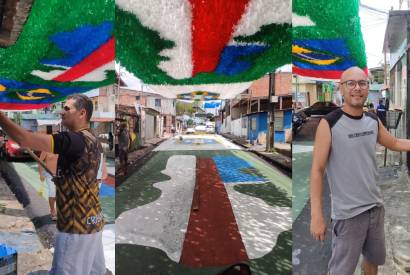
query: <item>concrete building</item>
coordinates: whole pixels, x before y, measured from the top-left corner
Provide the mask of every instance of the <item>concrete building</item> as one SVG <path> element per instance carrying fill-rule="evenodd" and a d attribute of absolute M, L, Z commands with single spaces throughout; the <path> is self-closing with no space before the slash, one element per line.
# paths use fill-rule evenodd
<path fill-rule="evenodd" d="M 388 75 L 390 80 L 389 79 L 388 87 L 390 87 L 390 92 L 386 95 L 390 100 L 389 109 L 399 109 L 403 111 L 403 115 L 395 134 L 399 137 L 406 138 L 410 138 L 410 127 L 407 126 L 410 119 L 410 113 L 408 109 L 410 105 L 410 85 L 408 82 L 409 68 L 409 48 L 408 46 L 410 42 L 410 10 L 398 10 L 400 11 L 391 10 L 389 14 L 387 26 L 385 34 L 383 51 L 389 56 L 388 62 L 390 67 Z M 406 153 L 406 160 L 407 166 L 410 170 L 410 153 Z"/>

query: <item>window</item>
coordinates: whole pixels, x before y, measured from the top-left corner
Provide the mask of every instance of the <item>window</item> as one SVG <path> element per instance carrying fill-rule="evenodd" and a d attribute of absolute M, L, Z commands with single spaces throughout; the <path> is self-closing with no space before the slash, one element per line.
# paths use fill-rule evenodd
<path fill-rule="evenodd" d="M 155 99 L 155 107 L 161 107 L 161 99 Z"/>

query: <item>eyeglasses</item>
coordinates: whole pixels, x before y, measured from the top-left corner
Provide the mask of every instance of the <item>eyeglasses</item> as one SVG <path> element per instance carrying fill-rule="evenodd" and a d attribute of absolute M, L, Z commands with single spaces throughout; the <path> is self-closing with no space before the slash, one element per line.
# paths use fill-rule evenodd
<path fill-rule="evenodd" d="M 346 86 L 350 89 L 354 89 L 358 83 L 360 89 L 367 89 L 369 86 L 369 81 L 365 80 L 355 81 L 357 80 L 349 80 L 347 81 L 339 83 L 342 84 L 346 84 Z"/>

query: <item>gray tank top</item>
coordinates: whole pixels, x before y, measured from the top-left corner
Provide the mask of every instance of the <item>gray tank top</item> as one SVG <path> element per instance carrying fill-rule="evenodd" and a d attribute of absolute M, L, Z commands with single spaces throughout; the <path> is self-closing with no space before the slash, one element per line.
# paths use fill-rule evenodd
<path fill-rule="evenodd" d="M 332 219 L 347 219 L 355 216 L 375 206 L 381 206 L 383 203 L 379 187 L 377 185 L 379 178 L 376 161 L 376 147 L 378 131 L 378 122 L 376 114 L 365 112 L 361 117 L 355 117 L 345 113 L 341 108 L 330 113 L 324 117 L 329 124 L 331 131 L 331 147 L 326 170 L 327 177 L 331 191 L 332 205 Z"/>

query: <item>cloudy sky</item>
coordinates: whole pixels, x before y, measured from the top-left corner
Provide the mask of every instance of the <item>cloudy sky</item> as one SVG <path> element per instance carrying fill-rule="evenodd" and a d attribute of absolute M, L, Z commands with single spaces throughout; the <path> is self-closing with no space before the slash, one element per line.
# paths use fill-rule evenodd
<path fill-rule="evenodd" d="M 384 59 L 382 51 L 383 47 L 384 36 L 386 28 L 388 16 L 388 12 L 392 7 L 395 9 L 399 9 L 399 0 L 361 0 L 360 14 L 361 20 L 361 24 L 362 32 L 366 47 L 366 51 L 368 63 L 369 68 L 380 66 L 383 62 Z M 407 1 L 403 1 L 401 9 L 407 9 Z M 364 7 L 364 5 L 370 7 L 380 11 L 377 11 Z"/>

